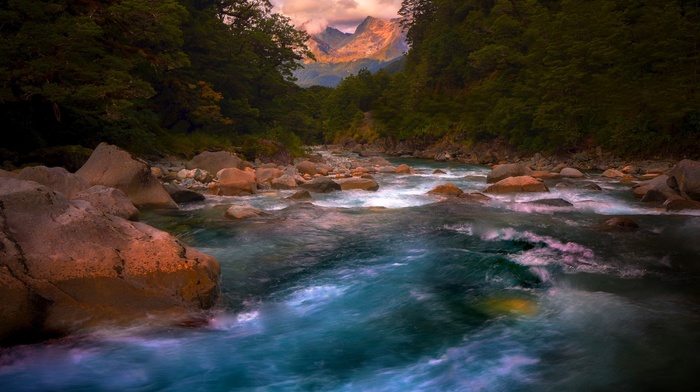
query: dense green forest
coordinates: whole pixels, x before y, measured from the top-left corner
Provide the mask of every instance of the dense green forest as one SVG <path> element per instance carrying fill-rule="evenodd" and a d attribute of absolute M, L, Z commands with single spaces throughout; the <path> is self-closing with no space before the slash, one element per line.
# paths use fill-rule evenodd
<path fill-rule="evenodd" d="M 302 90 L 292 83 L 291 76 L 299 61 L 309 54 L 305 46 L 307 34 L 294 29 L 288 18 L 271 12 L 272 5 L 266 0 L 37 0 L 6 0 L 0 2 L 0 115 L 5 137 L 0 147 L 12 151 L 23 151 L 63 144 L 91 147 L 102 141 L 111 142 L 141 153 L 168 152 L 188 152 L 191 144 L 243 144 L 250 136 L 276 138 L 293 145 L 321 138 L 317 120 L 307 117 L 321 112 L 310 103 L 322 100 L 306 98 L 318 94 L 314 89 Z"/>
<path fill-rule="evenodd" d="M 0 162 L 12 152 L 23 153 L 57 145 L 81 145 L 89 148 L 104 140 L 140 153 L 192 153 L 205 148 L 244 146 L 253 150 L 259 138 L 275 139 L 292 148 L 352 136 L 368 139 L 386 137 L 396 140 L 449 138 L 467 143 L 501 138 L 526 151 L 558 152 L 599 146 L 621 154 L 656 153 L 697 155 L 700 145 L 700 101 L 698 92 L 700 63 L 700 0 L 404 0 L 400 11 L 411 46 L 399 73 L 362 71 L 345 79 L 336 89 L 317 87 L 302 89 L 293 83 L 292 73 L 303 58 L 312 56 L 305 45 L 308 35 L 294 29 L 288 18 L 274 13 L 268 0 L 2 0 L 0 10 L 0 118 L 5 131 L 0 150 Z"/>
<path fill-rule="evenodd" d="M 405 72 L 395 75 L 362 73 L 346 79 L 331 95 L 327 108 L 329 130 L 339 135 L 348 135 L 347 129 L 361 129 L 361 112 L 371 111 L 373 122 L 371 135 L 392 137 L 400 140 L 415 137 L 451 137 L 458 140 L 473 141 L 503 138 L 516 147 L 531 151 L 557 152 L 598 146 L 626 155 L 647 152 L 670 154 L 698 154 L 700 147 L 700 96 L 698 92 L 700 64 L 700 1 L 686 0 L 405 0 L 401 10 L 411 47 L 407 55 Z"/>

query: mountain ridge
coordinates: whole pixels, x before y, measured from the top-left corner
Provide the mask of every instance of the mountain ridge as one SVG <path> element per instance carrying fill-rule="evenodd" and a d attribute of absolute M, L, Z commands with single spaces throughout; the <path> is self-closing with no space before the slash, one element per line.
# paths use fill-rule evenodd
<path fill-rule="evenodd" d="M 356 29 L 354 33 L 345 33 L 331 26 L 316 34 L 312 34 L 307 44 L 317 60 L 307 59 L 304 63 L 304 69 L 297 70 L 294 75 L 298 79 L 297 84 L 303 87 L 318 85 L 333 87 L 343 78 L 364 68 L 375 71 L 401 57 L 408 49 L 405 32 L 398 19 L 384 20 L 368 16 Z"/>

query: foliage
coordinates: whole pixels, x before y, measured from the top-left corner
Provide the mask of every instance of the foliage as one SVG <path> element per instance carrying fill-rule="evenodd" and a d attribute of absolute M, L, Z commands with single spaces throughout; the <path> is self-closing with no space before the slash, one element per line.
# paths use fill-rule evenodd
<path fill-rule="evenodd" d="M 522 0 L 404 0 L 400 11 L 411 48 L 406 58 L 405 71 L 392 76 L 358 75 L 345 79 L 330 96 L 326 108 L 329 132 L 352 128 L 356 113 L 371 111 L 375 128 L 384 135 L 399 139 L 428 136 L 436 138 L 449 133 L 472 141 L 503 137 L 523 149 L 535 151 L 564 151 L 597 145 L 628 154 L 651 152 L 696 154 L 700 132 L 698 124 L 700 52 L 700 3 L 684 0 Z"/>

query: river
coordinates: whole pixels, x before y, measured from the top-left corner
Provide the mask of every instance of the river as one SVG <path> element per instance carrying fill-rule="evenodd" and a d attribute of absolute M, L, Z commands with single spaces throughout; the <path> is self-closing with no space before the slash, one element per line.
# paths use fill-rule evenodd
<path fill-rule="evenodd" d="M 212 197 L 176 211 L 146 212 L 143 220 L 216 257 L 222 264 L 222 302 L 207 325 L 161 328 L 146 323 L 128 328 L 106 328 L 43 343 L 0 350 L 0 390 L 5 391 L 298 391 L 593 391 L 700 390 L 700 215 L 670 213 L 641 205 L 626 186 L 593 177 L 603 192 L 574 188 L 558 189 L 548 180 L 552 193 L 499 196 L 484 204 L 444 202 L 425 193 L 437 185 L 452 182 L 467 192 L 484 190 L 487 167 L 413 160 L 392 160 L 414 166 L 417 175 L 378 174 L 379 192 L 347 191 L 313 196 L 316 200 L 306 204 L 283 199 L 293 192 L 273 192 L 238 198 Z M 263 220 L 235 222 L 224 218 L 226 204 L 247 202 L 272 214 Z M 629 216 L 641 226 L 638 230 L 602 231 L 598 225 L 615 216 Z M 541 198 L 561 198 L 574 204 L 570 207 L 551 207 L 527 203 Z M 447 174 L 431 174 L 439 167 Z"/>

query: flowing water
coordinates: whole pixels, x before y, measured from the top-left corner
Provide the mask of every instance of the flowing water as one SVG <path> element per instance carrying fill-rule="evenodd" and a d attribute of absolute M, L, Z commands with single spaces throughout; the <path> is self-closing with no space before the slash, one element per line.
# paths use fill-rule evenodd
<path fill-rule="evenodd" d="M 486 167 L 406 160 L 418 170 L 418 175 L 378 174 L 379 192 L 350 191 L 319 195 L 310 204 L 284 200 L 292 192 L 275 192 L 240 198 L 211 198 L 174 212 L 151 212 L 143 220 L 218 258 L 222 266 L 222 303 L 209 324 L 202 327 L 158 327 L 109 328 L 46 343 L 0 350 L 0 390 L 163 391 L 291 390 L 348 391 L 485 391 L 700 390 L 700 215 L 668 213 L 639 205 L 627 187 L 593 179 L 605 190 L 598 192 L 575 188 L 557 190 L 549 183 L 553 193 L 499 196 L 484 204 L 445 202 L 424 193 L 437 185 L 450 181 L 468 192 L 485 189 Z M 236 222 L 223 218 L 226 204 L 246 202 L 273 214 L 263 220 Z M 633 231 L 600 230 L 599 224 L 614 216 L 629 216 L 641 226 Z M 572 207 L 547 207 L 526 202 L 555 197 L 574 203 Z M 448 174 L 432 175 L 434 168 L 441 168 Z"/>

